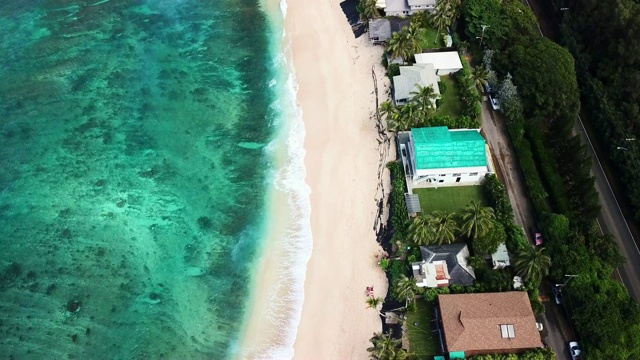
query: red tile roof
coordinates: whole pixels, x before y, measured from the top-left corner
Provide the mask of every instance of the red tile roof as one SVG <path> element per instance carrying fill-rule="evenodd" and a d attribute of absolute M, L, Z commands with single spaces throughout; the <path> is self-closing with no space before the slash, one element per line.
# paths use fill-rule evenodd
<path fill-rule="evenodd" d="M 439 301 L 445 339 L 448 351 L 470 351 L 524 349 L 542 347 L 540 335 L 536 327 L 536 321 L 529 301 L 527 292 L 521 291 L 511 291 L 513 292 L 448 295 L 439 295 Z M 516 336 L 512 338 L 502 338 L 501 325 L 512 325 Z"/>

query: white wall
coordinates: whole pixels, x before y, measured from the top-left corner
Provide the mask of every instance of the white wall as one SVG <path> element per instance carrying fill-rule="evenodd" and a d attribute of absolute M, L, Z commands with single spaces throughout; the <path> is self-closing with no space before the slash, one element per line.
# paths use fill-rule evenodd
<path fill-rule="evenodd" d="M 432 175 L 418 175 L 413 177 L 414 183 L 429 182 L 435 186 L 442 185 L 465 184 L 479 184 L 489 171 L 485 167 L 482 171 L 472 172 L 459 172 L 459 173 L 442 170 L 440 174 Z"/>

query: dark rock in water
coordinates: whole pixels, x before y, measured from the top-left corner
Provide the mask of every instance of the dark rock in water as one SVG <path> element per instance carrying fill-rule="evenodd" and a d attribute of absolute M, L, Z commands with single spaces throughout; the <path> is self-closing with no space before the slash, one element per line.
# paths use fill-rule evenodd
<path fill-rule="evenodd" d="M 101 180 L 96 181 L 95 185 L 96 187 L 100 187 L 104 186 L 105 182 L 105 180 L 103 179 L 99 179 Z"/>
<path fill-rule="evenodd" d="M 119 209 L 120 208 L 124 207 L 126 203 L 126 200 L 122 199 L 120 200 L 116 203 L 116 205 Z"/>
<path fill-rule="evenodd" d="M 89 334 L 90 336 L 91 330 L 90 328 L 86 328 L 85 334 L 88 336 Z"/>
<path fill-rule="evenodd" d="M 202 216 L 198 218 L 198 225 L 199 225 L 201 229 L 210 229 L 213 225 L 213 224 L 210 218 L 206 216 Z"/>
<path fill-rule="evenodd" d="M 78 335 L 76 334 L 74 334 L 70 336 L 72 341 L 75 342 L 77 342 L 78 338 Z"/>
<path fill-rule="evenodd" d="M 56 284 L 53 283 L 49 285 L 46 290 L 46 295 L 50 295 L 55 291 L 57 287 Z"/>
<path fill-rule="evenodd" d="M 154 300 L 159 300 L 160 296 L 159 294 L 155 292 L 151 292 L 149 295 L 149 299 L 153 300 L 156 301 Z"/>
<path fill-rule="evenodd" d="M 5 270 L 3 275 L 5 275 L 3 277 L 7 279 L 14 279 L 18 277 L 22 274 L 22 265 L 16 262 L 12 262 Z"/>
<path fill-rule="evenodd" d="M 77 313 L 80 309 L 80 302 L 76 300 L 70 300 L 67 304 L 67 311 L 73 314 Z"/>

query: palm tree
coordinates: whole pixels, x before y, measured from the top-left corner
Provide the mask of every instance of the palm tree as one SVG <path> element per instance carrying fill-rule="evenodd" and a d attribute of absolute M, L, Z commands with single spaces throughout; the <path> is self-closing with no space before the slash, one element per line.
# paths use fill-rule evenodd
<path fill-rule="evenodd" d="M 539 283 L 541 281 L 542 277 L 548 275 L 549 269 L 551 265 L 551 260 L 549 256 L 544 254 L 544 248 L 539 248 L 530 244 L 518 250 L 516 253 L 515 269 L 519 275 L 523 277 L 528 283 Z"/>
<path fill-rule="evenodd" d="M 377 311 L 379 315 L 383 316 L 380 311 L 379 309 L 382 305 L 384 303 L 384 299 L 380 297 L 378 297 L 368 296 L 366 301 L 367 307 L 368 308 L 372 308 Z"/>
<path fill-rule="evenodd" d="M 411 127 L 419 124 L 422 113 L 421 109 L 417 103 L 413 102 L 409 102 L 409 103 L 401 107 L 399 111 L 399 117 L 402 118 L 402 123 L 406 125 L 402 130 L 407 130 Z"/>
<path fill-rule="evenodd" d="M 417 89 L 411 92 L 410 94 L 412 97 L 411 102 L 417 104 L 424 117 L 428 117 L 432 114 L 435 109 L 435 101 L 438 97 L 434 90 L 433 86 L 431 85 L 424 87 L 422 85 L 418 85 Z"/>
<path fill-rule="evenodd" d="M 394 132 L 403 131 L 407 130 L 411 128 L 413 124 L 413 120 L 410 116 L 405 116 L 398 110 L 397 115 L 394 119 L 387 119 L 388 126 L 390 130 Z"/>
<path fill-rule="evenodd" d="M 370 353 L 371 359 L 382 360 L 393 359 L 394 354 L 401 345 L 401 340 L 392 338 L 392 334 L 374 333 L 374 335 L 369 341 L 374 345 L 366 350 Z"/>
<path fill-rule="evenodd" d="M 489 70 L 483 66 L 479 66 L 474 68 L 472 73 L 473 77 L 474 84 L 480 91 L 484 91 L 482 89 L 488 85 L 489 77 Z"/>
<path fill-rule="evenodd" d="M 416 281 L 412 278 L 407 277 L 406 275 L 402 274 L 397 280 L 394 286 L 394 295 L 396 300 L 400 301 L 404 300 L 408 302 L 412 302 L 415 298 L 416 295 L 419 290 Z"/>
<path fill-rule="evenodd" d="M 488 207 L 484 207 L 479 203 L 472 201 L 469 205 L 460 211 L 460 229 L 463 235 L 467 236 L 468 238 L 475 239 L 479 237 L 484 236 L 491 227 L 495 216 L 492 208 Z"/>
<path fill-rule="evenodd" d="M 418 38 L 420 30 L 417 26 L 409 26 L 394 34 L 390 40 L 386 50 L 391 53 L 392 58 L 401 57 L 405 62 L 414 54 L 421 51 L 421 48 L 418 41 Z"/>
<path fill-rule="evenodd" d="M 431 218 L 431 225 L 434 229 L 435 233 L 435 243 L 440 244 L 447 243 L 451 243 L 455 240 L 458 227 L 455 217 L 455 213 L 449 213 L 441 211 L 435 211 L 430 214 Z"/>
<path fill-rule="evenodd" d="M 356 8 L 360 15 L 360 21 L 366 22 L 371 19 L 381 17 L 380 13 L 376 5 L 376 0 L 360 0 Z"/>
<path fill-rule="evenodd" d="M 434 230 L 431 226 L 431 218 L 429 215 L 421 214 L 415 218 L 409 227 L 409 237 L 415 244 L 420 245 L 426 245 L 431 244 L 434 240 L 436 235 Z"/>
<path fill-rule="evenodd" d="M 385 118 L 387 122 L 387 126 L 390 130 L 395 131 L 399 130 L 396 127 L 401 116 L 400 112 L 398 107 L 394 106 L 390 101 L 386 101 L 381 104 L 379 108 L 379 112 L 380 116 Z"/>
<path fill-rule="evenodd" d="M 435 11 L 431 14 L 431 23 L 437 30 L 436 34 L 436 38 L 434 39 L 434 43 L 437 43 L 438 35 L 446 28 L 451 25 L 454 17 L 454 12 L 450 4 L 443 0 L 437 0 Z"/>

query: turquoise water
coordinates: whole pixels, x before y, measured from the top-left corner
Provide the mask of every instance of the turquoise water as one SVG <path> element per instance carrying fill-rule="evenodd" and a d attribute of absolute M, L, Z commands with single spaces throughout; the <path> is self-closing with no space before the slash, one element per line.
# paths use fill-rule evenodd
<path fill-rule="evenodd" d="M 256 0 L 114 0 L 106 1 L 4 0 L 0 2 L 0 202 L 0 352 L 1 358 L 154 359 L 217 359 L 230 356 L 238 342 L 251 292 L 249 284 L 265 230 L 266 198 L 273 166 L 264 148 L 274 137 L 275 109 L 274 62 L 269 25 Z"/>

